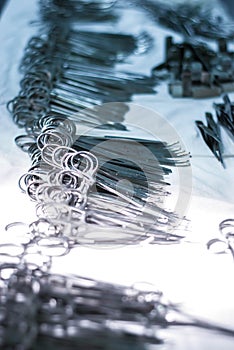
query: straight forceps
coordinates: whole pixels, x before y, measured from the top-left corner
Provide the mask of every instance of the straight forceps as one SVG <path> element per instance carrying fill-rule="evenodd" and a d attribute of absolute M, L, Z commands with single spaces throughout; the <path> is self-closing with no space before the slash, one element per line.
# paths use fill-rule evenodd
<path fill-rule="evenodd" d="M 213 252 L 217 254 L 225 254 L 229 252 L 230 254 L 230 251 L 234 261 L 234 219 L 226 219 L 219 224 L 219 229 L 222 236 L 222 238 L 216 238 L 211 240 L 207 243 L 207 247 L 208 249 L 212 249 Z"/>
<path fill-rule="evenodd" d="M 225 164 L 223 158 L 223 144 L 221 138 L 220 128 L 219 124 L 215 122 L 211 113 L 206 113 L 206 116 L 207 126 L 203 124 L 203 122 L 199 120 L 195 121 L 196 124 L 203 138 L 203 139 L 211 151 L 214 155 L 221 163 L 224 168 L 225 168 Z"/>
<path fill-rule="evenodd" d="M 225 94 L 223 97 L 223 103 L 214 103 L 213 107 L 214 106 L 219 123 L 228 131 L 232 138 L 234 137 L 234 107 L 233 102 L 231 102 L 228 96 L 228 95 Z"/>

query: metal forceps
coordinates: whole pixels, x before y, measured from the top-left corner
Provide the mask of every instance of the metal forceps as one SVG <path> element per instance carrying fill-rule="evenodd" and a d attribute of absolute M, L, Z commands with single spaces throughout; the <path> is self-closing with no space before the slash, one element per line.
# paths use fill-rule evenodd
<path fill-rule="evenodd" d="M 231 253 L 234 261 L 234 219 L 226 219 L 220 223 L 219 226 L 219 230 L 222 236 L 222 238 L 215 238 L 211 240 L 207 243 L 207 247 L 208 249 L 212 249 L 213 252 L 217 254 L 224 254 L 232 252 Z"/>

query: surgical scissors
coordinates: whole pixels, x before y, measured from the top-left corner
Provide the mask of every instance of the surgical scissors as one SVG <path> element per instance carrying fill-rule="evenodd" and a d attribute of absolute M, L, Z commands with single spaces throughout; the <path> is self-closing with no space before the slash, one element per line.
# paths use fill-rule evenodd
<path fill-rule="evenodd" d="M 215 238 L 211 240 L 207 243 L 207 248 L 210 249 L 212 248 L 213 252 L 217 254 L 222 254 L 231 253 L 233 259 L 234 261 L 234 219 L 224 219 L 219 225 L 219 230 L 222 236 L 222 238 Z"/>

